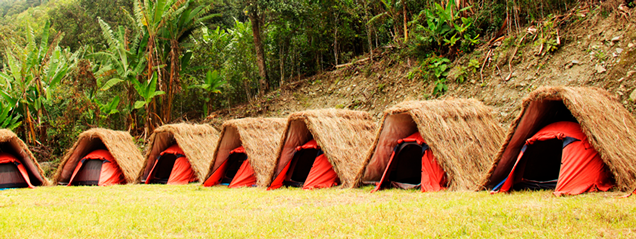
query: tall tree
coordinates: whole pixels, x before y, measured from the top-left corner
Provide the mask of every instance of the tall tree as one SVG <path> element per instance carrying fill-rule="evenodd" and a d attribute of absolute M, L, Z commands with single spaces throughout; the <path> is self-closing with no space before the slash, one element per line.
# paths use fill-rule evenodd
<path fill-rule="evenodd" d="M 246 0 L 245 2 L 247 14 L 252 24 L 252 34 L 253 34 L 255 50 L 257 59 L 257 63 L 259 70 L 259 82 L 260 88 L 259 93 L 262 97 L 269 89 L 269 85 L 265 55 L 262 36 L 262 27 L 264 20 L 263 6 L 259 6 L 264 3 L 259 4 L 260 0 Z"/>

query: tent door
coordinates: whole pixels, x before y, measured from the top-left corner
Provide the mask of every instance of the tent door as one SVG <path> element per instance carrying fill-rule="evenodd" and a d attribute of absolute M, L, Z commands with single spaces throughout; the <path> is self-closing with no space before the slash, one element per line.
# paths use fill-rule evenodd
<path fill-rule="evenodd" d="M 307 178 L 316 158 L 321 151 L 318 149 L 310 148 L 308 149 L 302 149 L 296 152 L 292 160 L 288 175 L 290 175 L 289 180 L 284 181 L 284 185 L 296 187 L 302 187 Z"/>
<path fill-rule="evenodd" d="M 150 183 L 167 184 L 168 181 L 177 158 L 177 156 L 173 154 L 166 153 L 158 158 L 156 164 L 152 173 L 149 177 Z"/>
<path fill-rule="evenodd" d="M 241 166 L 247 158 L 247 155 L 244 153 L 231 153 L 228 159 L 228 165 L 224 175 L 222 179 L 221 184 L 230 184 L 236 175 Z"/>
<path fill-rule="evenodd" d="M 23 176 L 18 169 L 15 163 L 5 163 L 0 165 L 0 188 L 21 188 L 29 186 L 25 180 Z"/>
<path fill-rule="evenodd" d="M 564 142 L 558 139 L 551 139 L 543 141 L 537 141 L 530 145 L 524 146 L 523 155 L 520 160 L 521 178 L 514 181 L 518 182 L 513 185 L 513 190 L 521 190 L 528 189 L 532 190 L 547 189 L 555 189 L 556 187 L 560 172 Z"/>
<path fill-rule="evenodd" d="M 418 144 L 415 142 L 406 142 L 399 146 L 394 161 L 391 166 L 391 170 L 389 174 L 389 180 L 392 186 L 405 189 L 414 188 L 421 183 L 422 177 L 422 164 L 423 146 Z"/>
<path fill-rule="evenodd" d="M 103 161 L 98 159 L 89 159 L 84 161 L 80 169 L 74 179 L 71 185 L 98 185 L 100 177 Z"/>

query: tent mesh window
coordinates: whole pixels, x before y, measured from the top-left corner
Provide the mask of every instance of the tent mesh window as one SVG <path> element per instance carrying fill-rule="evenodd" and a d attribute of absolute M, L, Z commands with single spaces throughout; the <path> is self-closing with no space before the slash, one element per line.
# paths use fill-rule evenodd
<path fill-rule="evenodd" d="M 290 174 L 290 180 L 285 181 L 284 184 L 288 186 L 302 187 L 308 176 L 310 172 L 316 158 L 322 150 L 316 149 L 311 148 L 309 149 L 302 149 L 296 152 L 292 160 L 288 174 Z"/>
<path fill-rule="evenodd" d="M 5 163 L 0 165 L 0 188 L 17 188 L 28 187 L 28 185 L 19 171 L 15 163 Z"/>
<path fill-rule="evenodd" d="M 153 171 L 154 175 L 150 175 L 151 181 L 150 183 L 167 184 L 173 168 L 177 158 L 177 155 L 171 154 L 166 153 L 158 158 L 155 168 Z"/>
<path fill-rule="evenodd" d="M 98 185 L 102 167 L 104 161 L 96 159 L 86 159 L 83 163 L 76 176 L 73 180 L 72 185 L 82 185 L 91 186 Z"/>
<path fill-rule="evenodd" d="M 518 165 L 522 177 L 521 181 L 517 183 L 513 186 L 513 190 L 521 190 L 528 189 L 532 190 L 547 189 L 555 189 L 560 172 L 563 147 L 563 140 L 551 139 L 550 140 L 538 141 L 531 145 L 528 145 Z"/>
<path fill-rule="evenodd" d="M 222 179 L 221 183 L 224 184 L 230 184 L 236 175 L 236 174 L 246 159 L 247 161 L 247 155 L 244 153 L 231 153 L 228 159 L 228 165 L 223 178 Z"/>
<path fill-rule="evenodd" d="M 415 142 L 406 142 L 398 146 L 398 149 L 393 162 L 390 169 L 389 174 L 389 181 L 407 184 L 419 185 L 421 183 L 423 146 L 418 144 Z"/>

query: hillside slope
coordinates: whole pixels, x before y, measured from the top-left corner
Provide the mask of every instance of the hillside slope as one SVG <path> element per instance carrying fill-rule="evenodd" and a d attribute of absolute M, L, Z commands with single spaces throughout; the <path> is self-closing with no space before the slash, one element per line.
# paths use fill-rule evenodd
<path fill-rule="evenodd" d="M 388 107 L 404 100 L 423 100 L 435 98 L 475 98 L 494 108 L 496 116 L 505 128 L 518 113 L 520 102 L 527 93 L 541 86 L 594 86 L 604 88 L 616 96 L 630 112 L 634 112 L 636 61 L 636 25 L 633 15 L 616 10 L 605 16 L 597 9 L 581 9 L 571 12 L 566 21 L 553 18 L 530 27 L 550 29 L 544 26 L 558 25 L 557 35 L 560 44 L 555 46 L 555 52 L 547 52 L 544 35 L 539 31 L 529 34 L 522 32 L 515 36 L 507 36 L 500 47 L 492 48 L 488 61 L 484 63 L 491 47 L 486 44 L 453 62 L 448 84 L 448 92 L 440 96 L 431 95 L 434 85 L 431 81 L 423 80 L 421 76 L 409 77 L 411 71 L 416 72 L 419 68 L 414 60 L 401 57 L 396 49 L 386 48 L 376 52 L 375 61 L 361 61 L 339 69 L 296 81 L 251 103 L 213 112 L 206 120 L 218 127 L 227 119 L 246 117 L 284 117 L 293 111 L 324 108 L 343 108 L 369 111 L 376 119 Z M 466 82 L 458 83 L 452 80 L 459 72 L 465 75 Z M 479 69 L 467 70 L 471 59 L 479 61 Z M 509 58 L 515 55 L 509 66 Z M 482 82 L 480 71 L 484 74 Z"/>

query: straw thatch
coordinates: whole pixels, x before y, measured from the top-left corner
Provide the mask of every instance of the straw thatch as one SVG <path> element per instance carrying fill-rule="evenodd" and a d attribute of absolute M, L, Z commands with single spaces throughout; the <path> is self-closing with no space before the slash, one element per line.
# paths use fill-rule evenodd
<path fill-rule="evenodd" d="M 150 137 L 148 143 L 146 150 L 145 161 L 139 174 L 138 181 L 145 180 L 148 176 L 153 164 L 162 151 L 174 144 L 178 144 L 185 154 L 190 163 L 192 168 L 201 183 L 206 175 L 219 137 L 218 131 L 209 125 L 180 123 L 174 124 L 164 125 L 156 129 Z"/>
<path fill-rule="evenodd" d="M 457 99 L 454 100 L 406 101 L 392 107 L 385 111 L 378 130 L 372 147 L 368 152 L 365 163 L 365 168 L 358 173 L 356 184 L 360 185 L 364 181 L 379 181 L 387 166 L 389 160 L 397 141 L 419 131 L 420 134 L 432 151 L 440 165 L 447 174 L 449 190 L 476 190 L 483 176 L 492 164 L 492 158 L 504 137 L 503 130 L 492 116 L 490 108 L 475 100 Z"/>
<path fill-rule="evenodd" d="M 254 170 L 257 181 L 257 186 L 262 187 L 266 187 L 275 165 L 276 159 L 276 151 L 285 126 L 286 120 L 281 118 L 243 118 L 224 122 L 219 142 L 214 153 L 213 161 L 210 165 L 209 171 L 206 179 L 228 159 L 230 151 L 240 146 L 244 147 L 250 164 Z"/>
<path fill-rule="evenodd" d="M 80 160 L 85 156 L 93 151 L 100 149 L 105 149 L 109 151 L 124 175 L 127 183 L 135 183 L 137 175 L 142 166 L 143 158 L 138 148 L 135 144 L 131 135 L 125 131 L 117 131 L 99 128 L 95 128 L 86 131 L 80 134 L 78 139 L 72 147 L 66 153 L 58 168 L 54 177 L 54 183 L 68 184 L 74 170 Z"/>
<path fill-rule="evenodd" d="M 607 91 L 597 88 L 569 87 L 541 87 L 528 95 L 523 101 L 521 111 L 517 118 L 512 122 L 506 138 L 495 158 L 492 167 L 483 182 L 484 187 L 491 188 L 504 179 L 510 171 L 526 139 L 532 136 L 540 129 L 553 122 L 566 120 L 575 121 L 579 123 L 589 142 L 599 154 L 612 173 L 617 186 L 621 190 L 633 189 L 636 185 L 636 121 L 624 107 Z"/>
<path fill-rule="evenodd" d="M 51 183 L 44 177 L 44 173 L 40 166 L 36 160 L 32 153 L 28 148 L 26 144 L 14 133 L 10 130 L 4 129 L 0 129 L 0 152 L 8 153 L 14 156 L 24 164 L 25 168 L 30 176 L 31 184 L 35 186 L 47 186 Z"/>
<path fill-rule="evenodd" d="M 268 184 L 277 176 L 284 167 L 292 159 L 296 147 L 300 146 L 313 138 L 321 148 L 339 177 L 343 187 L 354 187 L 355 177 L 358 172 L 363 166 L 365 153 L 373 141 L 373 133 L 377 125 L 366 112 L 346 110 L 328 109 L 323 110 L 313 110 L 294 113 L 290 115 L 277 152 L 276 168 L 270 178 Z"/>

